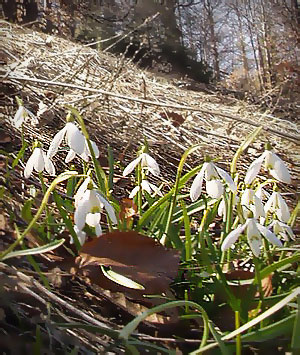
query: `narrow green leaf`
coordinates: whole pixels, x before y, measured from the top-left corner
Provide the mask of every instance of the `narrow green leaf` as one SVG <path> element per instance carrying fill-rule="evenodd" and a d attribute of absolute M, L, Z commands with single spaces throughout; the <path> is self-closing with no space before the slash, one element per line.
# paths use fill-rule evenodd
<path fill-rule="evenodd" d="M 291 315 L 277 322 L 242 336 L 242 341 L 245 342 L 253 342 L 251 341 L 259 342 L 263 342 L 268 340 L 273 339 L 279 336 L 286 335 L 290 335 L 292 334 L 293 326 L 293 320 L 294 322 L 296 316 L 295 314 L 291 314 Z"/>
<path fill-rule="evenodd" d="M 260 271 L 260 275 L 261 279 L 265 278 L 266 277 L 275 271 L 285 266 L 287 266 L 293 263 L 298 262 L 300 261 L 300 254 L 297 254 L 282 260 L 274 263 L 268 266 L 262 270 Z M 257 283 L 257 279 L 256 276 L 253 282 L 255 284 Z"/>
<path fill-rule="evenodd" d="M 28 199 L 24 204 L 21 210 L 21 215 L 25 222 L 26 221 L 28 224 L 33 218 L 31 211 L 33 201 L 32 199 Z"/>
<path fill-rule="evenodd" d="M 53 197 L 54 201 L 55 202 L 61 216 L 72 237 L 77 250 L 79 251 L 81 247 L 81 245 L 79 241 L 76 233 L 73 226 L 73 223 L 69 217 L 67 213 L 63 207 L 63 200 L 58 194 L 55 190 L 53 193 Z"/>
<path fill-rule="evenodd" d="M 107 148 L 108 150 L 108 159 L 109 169 L 108 184 L 109 190 L 112 190 L 113 188 L 113 184 L 114 166 L 114 160 L 113 153 L 112 149 L 110 145 L 109 144 Z"/>
<path fill-rule="evenodd" d="M 4 260 L 14 257 L 32 255 L 45 253 L 51 251 L 55 249 L 61 245 L 65 242 L 65 239 L 60 239 L 39 247 L 23 250 L 14 251 L 7 254 L 1 259 Z"/>
<path fill-rule="evenodd" d="M 141 285 L 134 281 L 122 275 L 115 272 L 109 268 L 107 268 L 102 265 L 101 264 L 101 269 L 103 273 L 107 278 L 116 283 L 123 286 L 134 289 L 144 290 L 145 288 Z"/>
<path fill-rule="evenodd" d="M 294 323 L 293 333 L 292 338 L 291 347 L 293 351 L 293 352 L 298 353 L 300 349 L 300 295 L 298 295 L 297 299 L 298 307 L 295 320 Z"/>
<path fill-rule="evenodd" d="M 17 165 L 20 160 L 21 159 L 23 158 L 26 148 L 27 150 L 28 144 L 26 141 L 23 146 L 21 148 L 17 155 L 12 164 L 12 169 Z"/>

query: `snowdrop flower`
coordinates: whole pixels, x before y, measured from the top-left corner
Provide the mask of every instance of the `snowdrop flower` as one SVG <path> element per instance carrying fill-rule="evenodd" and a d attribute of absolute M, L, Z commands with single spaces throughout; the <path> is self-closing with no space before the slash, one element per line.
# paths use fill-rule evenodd
<path fill-rule="evenodd" d="M 245 185 L 251 184 L 258 174 L 261 168 L 263 162 L 265 159 L 265 167 L 275 179 L 285 183 L 291 183 L 291 177 L 289 172 L 287 168 L 281 158 L 280 158 L 274 153 L 270 150 L 266 150 L 260 157 L 253 161 L 248 170 L 246 174 L 245 181 Z"/>
<path fill-rule="evenodd" d="M 60 145 L 65 137 L 67 143 L 71 150 L 67 156 L 66 160 L 71 161 L 74 157 L 76 153 L 79 155 L 83 154 L 85 149 L 85 144 L 86 144 L 84 136 L 79 129 L 75 124 L 71 122 L 67 122 L 64 128 L 59 131 L 54 137 L 49 147 L 47 154 L 50 159 L 56 154 Z"/>
<path fill-rule="evenodd" d="M 197 200 L 201 194 L 202 190 L 203 179 L 207 180 L 206 181 L 206 191 L 209 196 L 216 199 L 220 198 L 224 191 L 224 187 L 220 179 L 224 180 L 225 182 L 233 193 L 236 193 L 237 189 L 236 185 L 229 174 L 222 169 L 217 167 L 214 163 L 210 162 L 205 162 L 202 167 L 200 171 L 195 178 L 192 184 L 190 192 L 190 197 L 193 202 Z"/>
<path fill-rule="evenodd" d="M 273 228 L 273 232 L 278 235 L 280 235 L 283 239 L 284 241 L 288 241 L 290 237 L 290 239 L 295 240 L 295 236 L 290 226 L 277 220 L 274 220 L 270 225 L 268 228 Z"/>
<path fill-rule="evenodd" d="M 22 105 L 20 105 L 12 121 L 13 124 L 15 128 L 19 129 L 25 121 L 27 117 L 29 117 L 34 125 L 38 124 L 39 121 L 38 120 L 32 112 L 31 112 Z"/>
<path fill-rule="evenodd" d="M 24 172 L 24 176 L 25 178 L 29 178 L 32 173 L 33 169 L 38 172 L 42 172 L 45 168 L 50 175 L 54 176 L 55 174 L 55 168 L 51 160 L 50 160 L 42 149 L 38 147 L 37 147 L 33 150 L 32 154 L 28 160 L 25 167 Z"/>
<path fill-rule="evenodd" d="M 251 215 L 253 214 L 253 217 L 257 219 L 260 217 L 265 217 L 265 212 L 263 204 L 260 198 L 256 195 L 254 190 L 247 188 L 246 188 L 241 197 L 241 203 L 244 217 L 247 218 Z"/>
<path fill-rule="evenodd" d="M 162 196 L 162 194 L 161 192 L 154 184 L 150 183 L 146 180 L 142 180 L 141 184 L 142 192 L 145 191 L 149 193 L 151 195 L 153 191 L 156 195 Z M 131 192 L 129 196 L 131 199 L 136 195 L 140 188 L 140 186 L 136 186 Z"/>
<path fill-rule="evenodd" d="M 145 153 L 141 153 L 138 158 L 134 160 L 124 169 L 123 174 L 124 177 L 131 173 L 140 162 L 143 169 L 144 167 L 148 168 L 148 169 L 154 176 L 158 176 L 160 174 L 160 170 L 158 165 L 157 163 L 149 154 Z"/>
<path fill-rule="evenodd" d="M 258 223 L 255 218 L 248 218 L 244 225 L 239 225 L 236 229 L 229 233 L 223 243 L 222 242 L 221 250 L 224 251 L 230 248 L 237 240 L 242 233 L 246 230 L 246 234 L 248 242 L 253 253 L 257 258 L 260 254 L 260 249 L 262 244 L 262 240 L 261 235 L 262 235 L 270 242 L 275 245 L 279 247 L 283 246 L 280 240 L 267 228 Z"/>
<path fill-rule="evenodd" d="M 75 224 L 80 232 L 84 228 L 85 224 L 95 228 L 96 235 L 99 236 L 102 234 L 102 229 L 100 224 L 101 214 L 103 207 L 105 208 L 108 215 L 113 223 L 116 224 L 117 222 L 114 210 L 110 203 L 98 192 L 94 190 L 87 189 L 83 194 L 75 210 L 74 218 Z"/>
<path fill-rule="evenodd" d="M 275 213 L 278 219 L 282 222 L 288 222 L 290 215 L 289 209 L 286 202 L 284 200 L 280 193 L 276 191 L 274 191 L 265 205 L 265 213 L 267 214 L 268 212 Z"/>
<path fill-rule="evenodd" d="M 77 191 L 75 195 L 74 194 L 75 204 L 75 208 L 79 207 L 78 206 L 79 201 L 81 200 L 84 195 L 84 194 L 88 188 L 89 187 L 96 189 L 97 187 L 95 183 L 93 181 L 89 175 L 80 186 Z"/>

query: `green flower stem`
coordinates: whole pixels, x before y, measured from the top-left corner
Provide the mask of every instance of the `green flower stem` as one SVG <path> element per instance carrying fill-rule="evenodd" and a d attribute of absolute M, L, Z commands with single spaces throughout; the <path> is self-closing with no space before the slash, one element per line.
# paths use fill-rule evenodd
<path fill-rule="evenodd" d="M 258 286 L 259 292 L 259 296 L 261 303 L 261 310 L 263 313 L 264 309 L 264 295 L 262 287 L 262 283 L 259 266 L 259 260 L 258 258 L 254 256 L 253 259 L 255 267 L 255 273 Z M 261 322 L 260 326 L 262 329 L 263 325 L 262 322 Z"/>
<path fill-rule="evenodd" d="M 17 245 L 18 245 L 22 242 L 24 238 L 35 224 L 45 208 L 48 202 L 51 193 L 55 188 L 57 184 L 74 176 L 79 174 L 75 171 L 66 171 L 55 178 L 51 184 L 48 188 L 46 192 L 39 208 L 36 214 L 27 227 L 17 240 L 13 243 L 4 251 L 0 254 L 0 260 L 9 253 L 13 251 Z"/>
<path fill-rule="evenodd" d="M 47 240 L 50 241 L 51 239 L 51 235 L 50 222 L 51 224 L 50 218 L 50 214 L 49 209 L 47 204 L 45 210 L 46 215 L 47 227 Z M 42 172 L 39 172 L 39 178 L 41 183 L 43 195 L 44 193 L 44 196 L 47 190 L 44 180 Z"/>
<path fill-rule="evenodd" d="M 142 167 L 140 162 L 137 167 L 137 181 L 139 189 L 137 193 L 137 203 L 138 213 L 140 217 L 142 214 L 142 185 L 141 187 L 142 179 Z"/>
<path fill-rule="evenodd" d="M 193 146 L 185 151 L 183 154 L 178 166 L 176 178 L 173 195 L 170 205 L 169 212 L 166 224 L 164 233 L 165 239 L 167 239 L 169 234 L 170 227 L 171 227 L 172 218 L 177 199 L 177 195 L 179 191 L 179 187 L 180 179 L 184 164 L 189 154 L 190 154 L 200 147 L 200 144 L 196 144 L 198 145 Z"/>
<path fill-rule="evenodd" d="M 236 355 L 241 355 L 242 353 L 242 346 L 241 339 L 241 335 L 239 332 L 236 337 Z M 239 311 L 235 311 L 235 330 L 239 329 L 240 325 L 240 315 Z"/>

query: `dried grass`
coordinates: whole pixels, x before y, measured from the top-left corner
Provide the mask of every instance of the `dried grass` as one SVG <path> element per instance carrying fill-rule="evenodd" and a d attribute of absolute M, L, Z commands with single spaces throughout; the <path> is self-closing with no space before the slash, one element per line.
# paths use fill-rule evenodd
<path fill-rule="evenodd" d="M 262 125 L 264 130 L 259 143 L 255 143 L 247 155 L 242 156 L 241 165 L 245 166 L 263 150 L 263 142 L 268 140 L 282 156 L 288 160 L 293 175 L 297 180 L 300 171 L 299 156 L 299 127 L 296 123 L 280 119 L 266 112 L 259 112 L 256 107 L 247 104 L 232 97 L 211 93 L 180 89 L 175 79 L 161 76 L 139 69 L 124 57 L 116 57 L 64 39 L 27 29 L 1 21 L 1 30 L 3 39 L 1 44 L 5 65 L 1 70 L 3 95 L 0 111 L 2 118 L 6 119 L 13 116 L 16 109 L 15 95 L 21 96 L 27 108 L 36 113 L 40 101 L 47 105 L 47 110 L 40 116 L 41 122 L 39 128 L 27 127 L 27 133 L 40 139 L 47 144 L 55 131 L 61 126 L 66 114 L 65 105 L 73 105 L 81 112 L 87 123 L 94 140 L 98 143 L 101 151 L 105 156 L 107 144 L 111 145 L 117 158 L 124 164 L 132 159 L 144 136 L 149 140 L 152 154 L 160 160 L 164 171 L 170 178 L 174 177 L 176 165 L 183 151 L 194 144 L 200 143 L 201 147 L 188 162 L 193 166 L 201 162 L 205 153 L 215 158 L 219 157 L 221 165 L 228 165 L 243 138 L 257 126 Z M 169 112 L 180 113 L 186 121 L 177 128 L 168 117 Z"/>

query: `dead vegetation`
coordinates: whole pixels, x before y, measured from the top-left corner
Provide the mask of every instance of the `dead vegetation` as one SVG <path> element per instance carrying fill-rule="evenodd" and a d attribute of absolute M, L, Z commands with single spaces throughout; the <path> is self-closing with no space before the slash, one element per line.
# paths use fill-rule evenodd
<path fill-rule="evenodd" d="M 37 138 L 47 146 L 55 131 L 62 126 L 66 115 L 66 104 L 77 108 L 84 118 L 93 139 L 97 144 L 102 154 L 104 168 L 106 163 L 107 145 L 111 145 L 116 160 L 124 165 L 131 160 L 144 137 L 148 140 L 152 154 L 159 161 L 166 184 L 174 179 L 178 162 L 183 152 L 192 145 L 200 143 L 201 147 L 188 162 L 187 169 L 201 162 L 205 153 L 220 160 L 220 164 L 226 167 L 243 138 L 259 125 L 265 127 L 258 143 L 253 145 L 239 163 L 245 165 L 263 151 L 263 142 L 270 141 L 274 148 L 288 163 L 294 182 L 286 191 L 291 204 L 295 204 L 300 169 L 299 124 L 292 114 L 286 119 L 281 119 L 267 111 L 259 112 L 257 107 L 218 92 L 182 90 L 175 81 L 140 70 L 127 59 L 100 52 L 79 44 L 1 21 L 1 86 L 0 109 L 2 132 L 1 149 L 17 152 L 19 147 L 18 134 L 9 123 L 17 108 L 15 96 L 21 97 L 26 108 L 39 116 L 40 124 L 36 127 L 27 125 L 25 133 L 30 140 Z M 141 309 L 121 292 L 113 294 L 103 288 L 86 283 L 82 275 L 76 277 L 69 272 L 58 269 L 60 282 L 56 283 L 52 276 L 52 292 L 46 289 L 31 275 L 26 262 L 9 265 L 0 264 L 0 268 L 3 278 L 1 282 L 4 304 L 0 304 L 0 320 L 5 323 L 5 331 L 12 334 L 21 335 L 17 325 L 20 319 L 25 319 L 34 335 L 37 324 L 45 324 L 42 338 L 46 338 L 47 332 L 53 336 L 53 349 L 74 344 L 84 353 L 108 350 L 109 337 L 96 335 L 84 329 L 67 329 L 63 332 L 52 322 L 55 318 L 57 323 L 69 323 L 88 322 L 93 325 L 106 327 L 112 330 L 127 322 Z M 145 322 L 141 339 L 151 340 L 159 329 L 164 344 L 170 348 L 176 348 L 177 340 L 168 338 L 176 333 L 177 324 L 169 326 L 168 330 L 160 328 L 166 321 L 156 319 L 154 323 Z M 9 300 L 15 307 L 15 314 L 11 315 L 11 323 L 1 317 L 1 309 L 6 307 Z M 1 227 L 3 239 L 0 247 L 4 248 L 15 235 Z M 186 343 L 198 343 L 198 334 L 184 334 L 181 326 L 180 335 L 189 337 Z M 22 181 L 22 173 L 16 175 L 16 192 Z M 7 206 L 2 205 L 3 215 L 7 218 Z M 49 301 L 53 307 L 50 313 L 48 307 Z M 123 188 L 121 195 L 127 195 Z M 145 301 L 145 306 L 153 304 Z"/>

